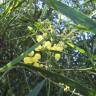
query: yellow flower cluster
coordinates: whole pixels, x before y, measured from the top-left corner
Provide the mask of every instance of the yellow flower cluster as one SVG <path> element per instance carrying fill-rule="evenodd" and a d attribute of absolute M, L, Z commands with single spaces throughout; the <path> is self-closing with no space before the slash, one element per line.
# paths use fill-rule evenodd
<path fill-rule="evenodd" d="M 61 40 L 58 44 L 55 44 L 51 45 L 53 44 L 49 41 L 46 41 L 42 44 L 44 45 L 39 45 L 36 49 L 35 47 L 35 51 L 41 51 L 43 49 L 47 49 L 51 51 L 57 51 L 62 52 L 64 49 L 64 44 Z"/>
<path fill-rule="evenodd" d="M 32 65 L 35 67 L 44 67 L 41 65 L 44 65 L 37 62 Z"/>
<path fill-rule="evenodd" d="M 29 53 L 27 57 L 25 57 L 23 61 L 24 61 L 24 64 L 29 64 L 36 63 L 41 59 L 41 55 L 38 53 L 36 53 L 33 57 L 33 51 L 30 53 Z"/>
<path fill-rule="evenodd" d="M 61 57 L 61 54 L 59 53 L 63 52 L 63 51 L 65 47 L 64 42 L 62 42 L 66 39 L 63 40 L 62 38 L 64 37 L 64 34 L 63 34 L 59 36 L 56 34 L 55 33 L 54 28 L 50 21 L 48 20 L 46 20 L 42 22 L 37 22 L 35 26 L 37 26 L 37 28 L 40 32 L 40 33 L 38 32 L 35 36 L 35 38 L 36 42 L 40 42 L 45 38 L 47 37 L 50 38 L 50 39 L 43 42 L 42 44 L 35 48 L 35 50 L 29 53 L 27 57 L 24 58 L 24 64 L 33 64 L 33 66 L 39 67 L 43 67 L 47 69 L 48 67 L 49 69 L 49 65 L 40 64 L 41 55 L 40 52 L 45 50 L 45 53 L 47 51 L 44 49 L 47 49 L 48 52 L 54 52 L 51 54 L 53 57 L 51 58 L 53 58 L 57 61 L 59 61 Z M 32 27 L 28 26 L 28 30 L 31 32 L 35 31 Z M 59 43 L 55 43 L 55 41 L 57 42 Z M 50 54 L 48 54 L 49 57 Z M 55 39 L 58 38 L 57 40 Z M 38 52 L 40 53 L 37 53 Z"/>
<path fill-rule="evenodd" d="M 57 51 L 62 52 L 64 48 L 64 45 L 62 41 L 60 41 L 60 42 L 56 44 L 52 44 L 51 41 L 46 41 L 41 45 L 39 45 L 36 49 L 35 47 L 35 51 L 41 51 L 42 49 L 46 49 L 52 51 Z M 40 66 L 41 65 L 37 62 L 41 59 L 41 54 L 40 53 L 36 53 L 33 51 L 29 53 L 27 57 L 24 58 L 24 64 L 32 64 L 36 66 Z M 57 53 L 54 55 L 55 60 L 58 60 L 56 61 L 60 60 L 61 56 L 61 54 Z M 38 35 L 39 39 L 37 39 L 38 43 L 41 39 L 42 41 L 42 36 Z"/>
<path fill-rule="evenodd" d="M 24 61 L 24 64 L 33 64 L 33 66 L 38 67 L 44 67 L 42 66 L 44 65 L 37 62 L 41 59 L 41 55 L 38 53 L 34 54 L 34 51 L 33 51 L 29 53 L 27 57 L 25 57 L 23 61 Z M 33 57 L 33 55 L 34 55 L 34 56 Z"/>
<path fill-rule="evenodd" d="M 63 47 L 58 45 L 59 44 L 54 44 L 52 48 L 50 49 L 54 51 L 58 51 L 62 52 L 63 51 Z"/>
<path fill-rule="evenodd" d="M 51 48 L 51 50 L 56 51 L 60 51 L 61 53 L 64 49 L 64 44 L 61 40 L 58 44 L 54 44 Z"/>
<path fill-rule="evenodd" d="M 32 57 L 25 57 L 24 60 L 24 64 L 28 64 L 33 63 Z"/>

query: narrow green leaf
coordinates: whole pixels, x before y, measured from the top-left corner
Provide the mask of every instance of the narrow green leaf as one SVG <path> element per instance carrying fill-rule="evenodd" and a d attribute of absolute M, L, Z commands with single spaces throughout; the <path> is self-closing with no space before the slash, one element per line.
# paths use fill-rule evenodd
<path fill-rule="evenodd" d="M 68 45 L 73 48 L 77 50 L 81 53 L 85 54 L 86 53 L 85 50 L 79 47 L 78 47 L 72 43 L 70 42 L 66 42 L 67 44 Z"/>
<path fill-rule="evenodd" d="M 65 15 L 71 19 L 77 24 L 81 24 L 81 25 L 86 27 L 88 29 L 87 32 L 88 30 L 91 31 L 96 34 L 96 22 L 92 20 L 88 17 L 82 13 L 77 10 L 74 9 L 70 7 L 65 4 L 61 3 L 60 1 L 54 0 L 43 0 L 45 3 L 52 7 L 59 12 Z"/>
<path fill-rule="evenodd" d="M 44 80 L 42 81 L 36 85 L 34 89 L 33 89 L 29 92 L 28 96 L 38 96 L 38 95 L 44 84 L 46 80 Z"/>

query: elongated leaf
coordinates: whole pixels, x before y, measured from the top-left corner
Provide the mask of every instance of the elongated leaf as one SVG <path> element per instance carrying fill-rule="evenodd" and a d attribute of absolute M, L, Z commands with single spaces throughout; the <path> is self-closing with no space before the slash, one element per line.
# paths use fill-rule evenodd
<path fill-rule="evenodd" d="M 36 85 L 34 89 L 33 89 L 29 92 L 28 96 L 38 96 L 39 93 L 43 86 L 45 82 L 45 80 L 42 81 L 38 84 Z"/>
<path fill-rule="evenodd" d="M 70 42 L 66 42 L 67 44 L 68 45 L 73 48 L 77 50 L 81 53 L 86 54 L 85 50 L 79 47 L 78 47 Z"/>
<path fill-rule="evenodd" d="M 80 25 L 87 27 L 85 28 L 89 29 L 89 31 L 91 31 L 96 34 L 96 22 L 92 20 L 82 13 L 70 7 L 65 4 L 61 3 L 60 1 L 54 0 L 42 0 L 46 2 L 45 3 L 52 7 L 59 12 L 65 15 L 71 19 L 77 24 L 82 24 Z"/>

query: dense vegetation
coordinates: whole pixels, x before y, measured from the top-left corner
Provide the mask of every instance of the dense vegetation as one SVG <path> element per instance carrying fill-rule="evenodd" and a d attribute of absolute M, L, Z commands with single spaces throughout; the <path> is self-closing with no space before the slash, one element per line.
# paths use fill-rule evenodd
<path fill-rule="evenodd" d="M 0 7 L 0 96 L 96 96 L 96 20 L 95 22 L 96 16 L 96 0 L 1 0 Z"/>

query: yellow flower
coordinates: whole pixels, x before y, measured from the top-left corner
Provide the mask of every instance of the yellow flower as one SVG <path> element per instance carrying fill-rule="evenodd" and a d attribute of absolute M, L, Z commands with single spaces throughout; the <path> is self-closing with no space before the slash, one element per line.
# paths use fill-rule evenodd
<path fill-rule="evenodd" d="M 41 69 L 43 67 L 45 66 L 42 64 L 40 64 Z"/>
<path fill-rule="evenodd" d="M 34 51 L 31 51 L 28 55 L 29 57 L 30 55 L 30 57 L 34 55 Z"/>
<path fill-rule="evenodd" d="M 52 48 L 51 46 L 51 50 L 56 51 L 57 49 L 57 45 L 55 43 Z"/>
<path fill-rule="evenodd" d="M 38 59 L 35 57 L 33 57 L 32 60 L 33 63 L 38 62 Z"/>
<path fill-rule="evenodd" d="M 33 66 L 38 67 L 40 67 L 40 64 L 36 62 L 36 63 L 33 64 Z"/>
<path fill-rule="evenodd" d="M 56 50 L 62 52 L 63 51 L 63 47 L 60 47 L 58 45 Z"/>
<path fill-rule="evenodd" d="M 59 51 L 62 52 L 64 48 L 62 47 L 64 46 L 60 46 L 57 44 L 58 45 L 54 44 L 52 48 L 51 46 L 51 50 L 55 51 Z"/>
<path fill-rule="evenodd" d="M 39 51 L 43 48 L 42 47 L 40 44 L 36 49 L 35 47 L 35 51 Z"/>
<path fill-rule="evenodd" d="M 25 57 L 24 60 L 24 64 L 29 64 L 33 63 L 32 57 Z"/>
<path fill-rule="evenodd" d="M 44 48 L 48 48 L 46 49 L 50 50 L 52 45 L 50 41 L 48 41 L 44 42 L 44 46 L 43 44 Z"/>
<path fill-rule="evenodd" d="M 43 36 L 41 35 L 37 35 L 36 38 L 37 42 L 41 42 L 39 41 L 43 40 Z"/>
<path fill-rule="evenodd" d="M 41 59 L 41 55 L 38 53 L 36 53 L 34 57 L 35 58 L 38 60 Z"/>
<path fill-rule="evenodd" d="M 60 60 L 61 56 L 61 54 L 57 53 L 55 55 L 55 60 L 58 60 L 56 61 Z"/>
<path fill-rule="evenodd" d="M 62 41 L 58 41 L 60 42 L 56 45 L 64 47 L 64 42 Z"/>
<path fill-rule="evenodd" d="M 47 37 L 47 33 L 43 33 L 43 37 Z"/>
<path fill-rule="evenodd" d="M 58 41 L 60 42 L 57 44 L 57 51 L 63 51 L 64 47 L 64 43 L 62 41 Z"/>

